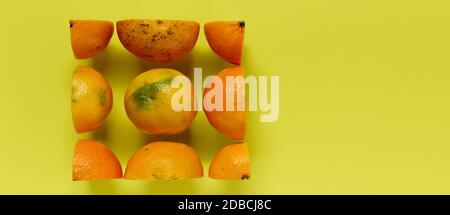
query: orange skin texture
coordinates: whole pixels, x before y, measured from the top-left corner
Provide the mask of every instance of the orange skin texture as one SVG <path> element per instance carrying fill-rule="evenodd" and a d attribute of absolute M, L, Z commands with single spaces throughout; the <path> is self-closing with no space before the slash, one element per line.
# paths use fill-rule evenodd
<path fill-rule="evenodd" d="M 162 63 L 176 60 L 185 56 L 193 49 L 197 40 L 200 28 L 199 23 L 191 21 L 171 20 L 154 20 L 133 19 L 129 20 L 117 21 L 117 30 L 119 39 L 124 47 L 134 55 L 145 60 Z"/>
<path fill-rule="evenodd" d="M 154 135 L 172 135 L 182 132 L 190 126 L 196 115 L 196 111 L 194 109 L 195 98 L 193 88 L 191 86 L 191 98 L 194 98 L 190 111 L 184 110 L 177 112 L 172 109 L 171 103 L 172 97 L 179 89 L 175 88 L 171 88 L 171 78 L 184 75 L 176 70 L 170 69 L 163 69 L 152 69 L 137 76 L 130 84 L 125 94 L 124 100 L 126 112 L 128 117 L 134 124 L 138 128 L 143 132 Z M 154 92 L 147 94 L 146 93 L 150 91 L 141 90 L 152 84 Z M 145 101 L 149 103 L 143 104 L 139 101 Z M 140 96 L 136 97 L 139 93 L 141 92 Z"/>
<path fill-rule="evenodd" d="M 208 111 L 206 110 L 212 108 L 207 108 L 208 104 L 204 103 L 204 111 L 210 124 L 217 130 L 223 134 L 229 137 L 241 140 L 245 139 L 246 123 L 246 111 L 238 111 L 237 109 L 238 105 L 246 105 L 244 104 L 238 104 L 238 100 L 237 97 L 238 93 L 245 95 L 245 84 L 243 85 L 234 84 L 234 107 L 234 111 L 226 111 L 226 97 L 227 91 L 230 92 L 233 88 L 228 87 L 226 84 L 226 76 L 244 76 L 243 67 L 240 66 L 228 68 L 218 73 L 217 76 L 222 80 L 223 86 L 223 93 L 222 97 L 223 111 L 216 110 Z M 209 91 L 214 90 L 214 86 L 211 88 L 204 88 L 204 97 Z"/>
<path fill-rule="evenodd" d="M 112 90 L 107 80 L 97 71 L 89 67 L 84 66 L 78 66 L 75 70 L 72 77 L 72 117 L 75 129 L 79 133 L 91 131 L 100 127 L 104 122 L 112 107 Z"/>
<path fill-rule="evenodd" d="M 81 180 L 94 180 L 111 179 L 122 178 L 122 168 L 120 163 L 116 157 L 108 147 L 103 144 L 93 140 L 79 140 L 75 146 L 73 161 L 73 172 L 72 177 L 74 181 Z"/>
<path fill-rule="evenodd" d="M 214 22 L 209 22 L 204 25 L 204 29 L 205 35 L 209 45 L 214 52 L 219 56 L 225 60 L 233 64 L 240 65 L 241 61 L 243 45 L 245 29 L 245 23 L 242 21 L 212 21 Z"/>
<path fill-rule="evenodd" d="M 247 146 L 245 143 L 237 143 L 226 146 L 220 150 L 214 158 L 210 165 L 209 170 L 209 177 L 215 179 L 222 179 L 239 180 L 250 179 L 250 161 Z"/>
<path fill-rule="evenodd" d="M 70 23 L 71 43 L 73 52 L 77 59 L 87 59 L 92 57 L 102 51 L 107 47 L 110 40 L 113 34 L 114 30 L 114 24 L 108 21 L 90 20 L 71 20 Z"/>
<path fill-rule="evenodd" d="M 126 179 L 142 180 L 151 179 L 173 180 L 197 178 L 203 177 L 203 168 L 199 157 L 195 150 L 183 143 L 167 142 L 154 142 L 146 145 L 139 149 L 130 159 L 127 165 L 124 177 Z"/>

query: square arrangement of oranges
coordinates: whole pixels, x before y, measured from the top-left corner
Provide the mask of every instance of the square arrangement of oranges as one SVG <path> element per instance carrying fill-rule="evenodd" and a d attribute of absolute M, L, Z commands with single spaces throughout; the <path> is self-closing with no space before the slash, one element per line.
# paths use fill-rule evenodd
<path fill-rule="evenodd" d="M 123 178 L 139 180 L 154 179 L 173 180 L 203 177 L 203 168 L 201 160 L 195 149 L 184 143 L 161 141 L 149 143 L 138 149 L 129 160 L 124 174 L 120 163 L 114 154 L 106 145 L 95 140 L 79 140 L 75 145 L 73 163 L 73 180 L 93 180 Z M 172 81 L 178 77 L 187 77 L 182 72 L 169 68 L 157 68 L 141 73 L 133 79 L 125 93 L 125 108 L 127 116 L 136 127 L 143 132 L 152 135 L 172 135 L 180 133 L 190 126 L 197 113 L 195 107 L 176 111 L 171 106 L 171 99 L 178 90 L 172 87 Z M 190 53 L 196 43 L 200 29 L 200 24 L 194 21 L 149 19 L 130 19 L 118 21 L 116 25 L 117 34 L 123 46 L 135 56 L 148 61 L 162 63 L 170 62 L 181 58 Z M 247 147 L 245 142 L 246 111 L 237 109 L 240 101 L 235 99 L 233 110 L 219 110 L 209 107 L 210 103 L 201 102 L 208 120 L 213 127 L 226 136 L 236 139 L 236 143 L 224 147 L 215 156 L 209 168 L 209 177 L 216 179 L 250 179 L 250 164 Z M 113 105 L 111 86 L 98 70 L 85 66 L 78 66 L 72 75 L 72 115 L 74 127 L 78 133 L 91 132 L 103 125 Z M 209 45 L 214 52 L 223 59 L 235 65 L 218 73 L 216 77 L 224 83 L 219 97 L 213 99 L 225 99 L 226 92 L 230 90 L 236 95 L 240 93 L 245 94 L 245 88 L 234 83 L 226 85 L 227 77 L 245 76 L 241 65 L 241 60 L 245 28 L 245 21 L 213 21 L 205 24 L 203 29 Z M 108 21 L 92 20 L 70 20 L 70 29 L 72 50 L 76 59 L 88 59 L 98 54 L 106 48 L 114 32 L 114 24 Z M 193 87 L 190 93 L 193 99 L 190 103 L 192 107 L 196 105 Z M 204 88 L 205 95 L 214 88 Z"/>

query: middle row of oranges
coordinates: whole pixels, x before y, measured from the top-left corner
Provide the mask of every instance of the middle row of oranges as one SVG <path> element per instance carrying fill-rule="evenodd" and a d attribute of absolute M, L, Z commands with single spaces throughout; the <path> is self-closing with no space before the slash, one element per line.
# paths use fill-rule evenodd
<path fill-rule="evenodd" d="M 171 86 L 173 79 L 178 76 L 186 77 L 181 73 L 172 69 L 152 69 L 139 75 L 132 81 L 127 90 L 124 98 L 126 113 L 135 126 L 145 133 L 156 135 L 171 135 L 179 133 L 183 131 L 189 127 L 196 115 L 196 111 L 194 108 L 195 99 L 193 87 L 192 88 L 190 98 L 194 98 L 191 103 L 192 108 L 175 111 L 172 106 L 172 98 L 178 89 Z M 72 80 L 72 115 L 75 129 L 79 133 L 95 130 L 103 124 L 112 107 L 112 92 L 111 87 L 106 79 L 98 72 L 92 68 L 84 66 L 76 67 Z M 219 110 L 211 108 L 205 103 L 205 113 L 211 125 L 226 136 L 240 140 L 244 139 L 245 133 L 246 112 L 237 108 L 240 102 L 245 102 L 245 100 L 233 99 L 234 110 Z M 235 82 L 232 84 L 226 84 L 226 76 L 243 76 L 243 71 L 241 66 L 226 69 L 217 75 L 222 80 L 223 89 L 219 90 L 222 95 L 213 98 L 215 104 L 221 99 L 221 103 L 225 104 L 227 99 L 226 92 L 234 92 L 235 98 L 239 94 L 245 93 L 245 89 Z M 205 88 L 205 94 L 212 89 L 210 88 Z"/>

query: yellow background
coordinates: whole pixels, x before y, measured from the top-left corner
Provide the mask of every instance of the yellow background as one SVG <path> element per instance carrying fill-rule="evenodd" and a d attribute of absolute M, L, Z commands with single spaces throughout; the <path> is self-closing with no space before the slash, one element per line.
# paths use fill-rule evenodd
<path fill-rule="evenodd" d="M 276 1 L 238 0 L 216 1 L 94 1 L 90 0 L 66 1 L 30 1 L 5 1 L 0 8 L 0 69 L 1 73 L 0 96 L 0 193 L 81 194 L 150 194 L 154 193 L 203 194 L 241 193 L 272 194 L 388 193 L 450 193 L 450 3 L 446 1 L 381 0 L 377 1 L 344 0 Z M 198 20 L 202 24 L 209 20 L 224 19 L 244 19 L 247 23 L 245 39 L 244 66 L 248 75 L 280 75 L 280 119 L 274 123 L 259 123 L 259 113 L 251 113 L 248 120 L 248 140 L 252 161 L 253 179 L 249 181 L 217 181 L 206 178 L 184 181 L 146 181 L 140 182 L 119 180 L 88 182 L 71 182 L 71 162 L 74 144 L 77 139 L 93 137 L 103 140 L 116 153 L 124 167 L 135 150 L 153 138 L 141 134 L 127 118 L 123 105 L 123 96 L 128 83 L 140 72 L 159 66 L 137 59 L 123 48 L 115 33 L 107 50 L 91 60 L 76 61 L 71 52 L 68 21 L 72 18 L 117 20 L 127 18 L 157 18 Z M 73 130 L 70 108 L 71 75 L 74 68 L 80 64 L 91 65 L 102 72 L 111 83 L 114 93 L 114 106 L 105 127 L 96 133 L 79 135 Z M 206 175 L 210 160 L 217 151 L 232 140 L 225 138 L 209 125 L 203 113 L 199 112 L 189 132 L 168 139 L 189 141 L 201 156 Z M 177 62 L 165 65 L 189 72 L 194 66 L 203 67 L 206 74 L 213 74 L 228 66 L 210 50 L 201 31 L 196 47 L 189 56 Z"/>

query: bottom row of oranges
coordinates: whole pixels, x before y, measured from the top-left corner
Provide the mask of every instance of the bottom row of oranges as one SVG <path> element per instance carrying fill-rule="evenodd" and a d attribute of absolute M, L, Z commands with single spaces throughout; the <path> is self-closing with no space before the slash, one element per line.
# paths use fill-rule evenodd
<path fill-rule="evenodd" d="M 76 143 L 73 161 L 73 180 L 95 180 L 121 178 L 138 180 L 153 179 L 166 179 L 171 180 L 197 178 L 203 177 L 203 168 L 199 157 L 195 150 L 183 143 L 169 142 L 156 142 L 150 143 L 142 147 L 132 156 L 127 165 L 124 176 L 122 173 L 122 166 L 111 150 L 103 144 L 93 140 L 80 140 Z M 211 163 L 209 170 L 209 177 L 216 179 L 250 179 L 250 165 L 247 147 L 245 143 L 237 143 L 226 146 L 220 150 Z"/>

